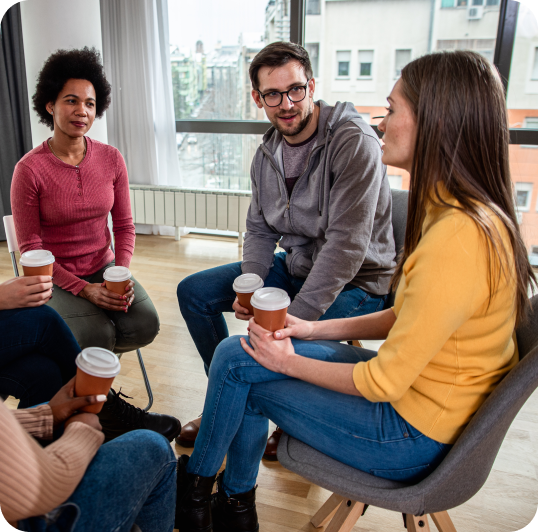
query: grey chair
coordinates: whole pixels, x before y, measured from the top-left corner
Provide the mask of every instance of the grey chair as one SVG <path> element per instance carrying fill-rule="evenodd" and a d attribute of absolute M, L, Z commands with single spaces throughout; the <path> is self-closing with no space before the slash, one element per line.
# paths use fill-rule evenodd
<path fill-rule="evenodd" d="M 19 248 L 14 227 L 13 216 L 9 215 L 10 216 L 4 216 L 3 220 L 5 229 L 9 252 L 11 257 L 13 269 L 15 277 L 19 277 L 19 274 L 15 252 L 19 252 Z M 141 349 L 136 349 L 137 355 L 148 397 L 148 403 L 144 410 L 148 412 L 153 403 L 153 394 L 142 356 Z M 111 246 L 112 251 L 114 251 L 114 244 L 112 241 Z M 7 398 L 7 396 L 0 394 L 0 398 Z"/>
<path fill-rule="evenodd" d="M 283 433 L 277 452 L 278 459 L 284 467 L 304 477 L 310 481 L 334 492 L 310 522 L 317 528 L 331 522 L 325 532 L 348 532 L 364 512 L 367 504 L 403 513 L 408 532 L 430 531 L 426 514 L 430 515 L 440 532 L 456 532 L 447 511 L 465 502 L 478 492 L 485 482 L 508 429 L 520 409 L 538 385 L 538 295 L 531 299 L 532 309 L 526 322 L 516 330 L 520 361 L 501 382 L 481 406 L 441 464 L 427 478 L 416 484 L 410 485 L 379 478 L 350 467 L 330 458 L 309 446 Z"/>

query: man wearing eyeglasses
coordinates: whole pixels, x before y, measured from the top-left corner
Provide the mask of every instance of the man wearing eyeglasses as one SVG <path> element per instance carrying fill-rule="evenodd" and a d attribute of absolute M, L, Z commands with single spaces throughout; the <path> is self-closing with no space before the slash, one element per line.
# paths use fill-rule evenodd
<path fill-rule="evenodd" d="M 263 108 L 272 125 L 263 138 L 251 166 L 252 198 L 246 221 L 247 231 L 244 242 L 243 261 L 207 270 L 188 277 L 178 285 L 178 298 L 181 311 L 207 370 L 217 345 L 229 335 L 222 313 L 233 311 L 238 319 L 247 320 L 253 316 L 239 304 L 232 287 L 235 278 L 243 273 L 255 273 L 264 280 L 264 286 L 284 289 L 293 301 L 287 312 L 299 318 L 312 321 L 357 316 L 383 310 L 390 288 L 390 281 L 395 265 L 395 249 L 391 221 L 391 195 L 379 141 L 375 132 L 360 116 L 352 104 L 337 102 L 333 107 L 321 100 L 314 102 L 315 81 L 306 49 L 296 44 L 280 41 L 266 46 L 252 61 L 249 71 L 252 87 L 252 96 L 259 109 Z M 187 424 L 176 441 L 185 447 L 194 445 L 201 418 Z M 269 440 L 264 458 L 276 460 L 276 449 L 281 431 L 276 431 Z M 275 254 L 276 243 L 286 251 Z"/>

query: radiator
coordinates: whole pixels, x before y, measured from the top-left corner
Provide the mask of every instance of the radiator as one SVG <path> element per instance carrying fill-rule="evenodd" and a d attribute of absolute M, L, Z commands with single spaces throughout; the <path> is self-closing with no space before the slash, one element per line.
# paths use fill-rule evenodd
<path fill-rule="evenodd" d="M 251 198 L 251 192 L 239 192 L 216 190 L 203 190 L 183 189 L 175 187 L 134 185 L 130 185 L 130 196 L 133 218 L 135 223 L 171 226 L 176 227 L 176 239 L 179 239 L 179 228 L 189 228 L 225 230 L 239 232 L 239 245 L 241 245 L 243 234 L 246 230 L 246 218 Z"/>

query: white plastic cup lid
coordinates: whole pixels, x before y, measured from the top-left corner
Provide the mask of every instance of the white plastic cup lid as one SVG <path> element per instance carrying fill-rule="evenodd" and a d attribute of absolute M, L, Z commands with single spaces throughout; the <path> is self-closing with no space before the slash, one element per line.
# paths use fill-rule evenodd
<path fill-rule="evenodd" d="M 77 357 L 75 361 L 77 366 L 86 373 L 93 376 L 103 378 L 109 378 L 117 376 L 121 368 L 120 362 L 117 356 L 110 351 L 103 348 L 93 347 L 87 347 Z"/>
<path fill-rule="evenodd" d="M 130 279 L 132 275 L 128 268 L 120 266 L 113 266 L 106 269 L 103 274 L 103 278 L 108 281 L 113 282 L 121 282 Z"/>
<path fill-rule="evenodd" d="M 251 304 L 255 309 L 270 311 L 280 310 L 286 308 L 290 305 L 291 301 L 286 291 L 277 288 L 269 287 L 262 288 L 255 291 L 251 299 Z"/>
<path fill-rule="evenodd" d="M 51 264 L 55 262 L 55 258 L 50 251 L 38 249 L 39 250 L 31 250 L 21 254 L 20 263 L 22 266 L 31 267 L 38 267 L 45 266 Z"/>
<path fill-rule="evenodd" d="M 236 278 L 233 284 L 233 290 L 237 293 L 250 293 L 254 291 L 263 287 L 264 283 L 260 276 L 256 274 L 252 273 L 246 273 L 248 274 L 243 274 Z"/>

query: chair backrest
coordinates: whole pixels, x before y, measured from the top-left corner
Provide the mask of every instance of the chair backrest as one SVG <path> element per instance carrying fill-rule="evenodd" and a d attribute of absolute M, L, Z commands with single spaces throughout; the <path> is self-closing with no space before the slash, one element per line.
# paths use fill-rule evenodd
<path fill-rule="evenodd" d="M 8 215 L 3 217 L 3 219 L 8 247 L 9 252 L 11 253 L 15 252 L 19 250 L 18 242 L 17 241 L 14 223 L 12 215 Z"/>
<path fill-rule="evenodd" d="M 408 190 L 401 190 L 391 189 L 392 199 L 392 225 L 395 244 L 396 256 L 398 256 L 402 250 L 404 245 L 406 226 L 408 207 Z M 394 304 L 395 292 L 392 292 L 389 296 L 385 305 L 385 308 L 391 308 Z"/>
<path fill-rule="evenodd" d="M 507 431 L 514 419 L 525 402 L 538 386 L 538 295 L 531 299 L 531 309 L 527 320 L 516 331 L 520 361 L 493 391 L 476 413 L 443 462 L 428 478 L 410 489 L 419 488 L 424 495 L 424 512 L 429 513 L 457 506 L 465 502 L 479 490 L 487 479 Z"/>
<path fill-rule="evenodd" d="M 397 256 L 403 248 L 404 244 L 406 226 L 408 207 L 408 190 L 399 190 L 391 189 L 392 197 L 392 224 Z"/>

